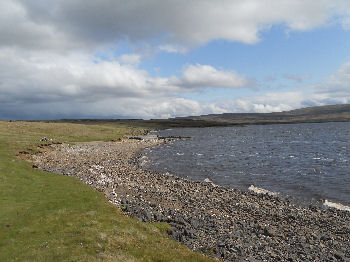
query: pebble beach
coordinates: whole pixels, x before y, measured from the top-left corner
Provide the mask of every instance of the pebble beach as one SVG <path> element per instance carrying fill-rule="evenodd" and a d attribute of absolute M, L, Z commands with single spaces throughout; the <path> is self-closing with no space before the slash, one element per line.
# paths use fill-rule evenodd
<path fill-rule="evenodd" d="M 84 183 L 103 193 L 109 201 L 131 216 L 144 222 L 166 222 L 170 224 L 169 236 L 185 245 L 190 249 L 224 261 L 350 261 L 350 212 L 331 208 L 326 208 L 314 205 L 303 206 L 268 192 L 253 192 L 218 186 L 209 181 L 195 182 L 177 177 L 172 174 L 161 174 L 143 170 L 140 164 L 140 150 L 165 142 L 155 141 L 122 140 L 111 142 L 95 142 L 70 144 L 53 144 L 39 147 L 39 153 L 33 156 L 34 167 L 47 171 L 78 178 Z"/>

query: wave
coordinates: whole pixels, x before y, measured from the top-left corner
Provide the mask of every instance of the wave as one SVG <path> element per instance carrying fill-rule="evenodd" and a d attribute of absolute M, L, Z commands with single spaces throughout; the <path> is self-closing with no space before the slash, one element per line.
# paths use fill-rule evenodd
<path fill-rule="evenodd" d="M 322 204 L 328 207 L 334 208 L 336 209 L 350 212 L 350 207 L 348 206 L 343 205 L 339 203 L 332 202 L 327 200 L 324 200 L 326 201 Z"/>
<path fill-rule="evenodd" d="M 258 194 L 265 194 L 273 196 L 278 194 L 278 193 L 267 190 L 262 188 L 256 187 L 253 185 L 252 185 L 248 188 L 251 192 L 252 191 Z"/>
<path fill-rule="evenodd" d="M 147 156 L 143 155 L 143 156 L 139 158 L 139 163 L 141 167 L 145 166 L 147 163 L 148 165 L 149 159 Z"/>

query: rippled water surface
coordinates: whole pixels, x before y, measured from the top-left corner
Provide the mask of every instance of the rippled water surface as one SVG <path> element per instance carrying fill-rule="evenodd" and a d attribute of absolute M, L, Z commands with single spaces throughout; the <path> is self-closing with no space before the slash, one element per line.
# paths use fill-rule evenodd
<path fill-rule="evenodd" d="M 145 154 L 150 161 L 145 161 L 145 167 L 162 173 L 169 172 L 192 180 L 201 181 L 207 178 L 211 179 L 214 183 L 235 188 L 247 188 L 252 184 L 269 190 L 303 198 L 320 200 L 325 199 L 350 205 L 350 123 L 316 123 L 314 124 L 261 125 L 239 127 L 200 128 L 189 128 L 157 131 L 160 136 L 189 136 L 193 139 L 176 142 L 147 150 Z"/>

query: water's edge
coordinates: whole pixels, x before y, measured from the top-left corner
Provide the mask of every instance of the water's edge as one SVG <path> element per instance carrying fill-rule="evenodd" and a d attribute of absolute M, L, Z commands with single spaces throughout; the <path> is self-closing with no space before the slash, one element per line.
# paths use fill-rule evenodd
<path fill-rule="evenodd" d="M 335 208 L 341 210 L 350 211 L 350 207 L 339 202 L 335 202 L 331 199 L 321 198 L 309 198 L 303 197 L 296 195 L 290 194 L 276 190 L 273 190 L 274 194 L 284 201 L 288 201 L 300 206 L 316 206 L 324 208 Z M 159 144 L 154 147 L 141 150 L 137 155 L 136 159 L 140 168 L 165 175 L 170 175 L 178 177 L 182 179 L 186 179 L 187 178 L 174 172 L 162 172 L 158 169 L 159 170 L 155 169 L 152 160 L 148 157 L 149 153 L 153 150 L 158 150 L 159 147 L 164 147 L 164 144 Z M 241 187 L 229 186 L 218 183 L 220 187 L 227 188 L 231 188 L 240 190 L 245 191 L 253 191 L 256 193 L 269 193 L 273 191 L 260 187 L 262 186 L 255 184 L 251 184 L 243 188 Z M 197 180 L 187 176 L 188 181 L 201 182 L 206 180 L 211 181 L 210 175 L 204 179 Z M 174 147 L 179 141 L 173 141 L 170 143 L 166 143 L 166 146 Z M 185 143 L 188 141 L 184 141 L 181 143 Z"/>

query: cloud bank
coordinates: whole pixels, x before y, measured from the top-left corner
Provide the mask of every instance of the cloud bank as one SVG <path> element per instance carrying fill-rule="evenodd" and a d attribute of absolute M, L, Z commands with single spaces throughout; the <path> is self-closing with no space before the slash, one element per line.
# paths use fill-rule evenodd
<path fill-rule="evenodd" d="M 129 53 L 103 60 L 95 54 L 123 42 L 136 46 L 149 45 L 156 52 L 182 53 L 217 39 L 253 44 L 260 41 L 260 34 L 275 25 L 282 25 L 289 31 L 305 31 L 337 23 L 341 24 L 345 30 L 350 28 L 350 2 L 346 0 L 297 0 L 293 1 L 253 0 L 244 1 L 234 0 L 196 0 L 192 1 L 148 0 L 132 0 L 128 1 L 108 0 L 48 0 L 44 1 L 10 0 L 1 0 L 0 8 L 0 118 L 35 118 L 119 116 L 130 116 L 148 118 L 228 112 L 262 112 L 286 110 L 305 104 L 320 104 L 332 101 L 349 102 L 349 64 L 345 64 L 331 76 L 326 85 L 310 88 L 314 92 L 311 96 L 306 92 L 282 93 L 273 93 L 260 97 L 243 98 L 233 101 L 221 101 L 210 103 L 202 103 L 181 97 L 188 92 L 204 92 L 206 88 L 241 88 L 253 86 L 254 80 L 235 71 L 223 69 L 203 64 L 187 64 L 179 76 L 157 77 L 139 68 L 142 57 L 138 54 Z M 303 80 L 289 74 L 289 78 L 298 82 Z"/>
<path fill-rule="evenodd" d="M 19 34 L 25 37 L 23 44 L 31 46 L 35 36 L 44 39 L 49 45 L 54 33 L 60 32 L 60 37 L 71 39 L 66 42 L 86 43 L 93 46 L 125 39 L 132 41 L 146 41 L 157 37 L 171 44 L 162 46 L 170 51 L 174 51 L 174 43 L 190 46 L 203 44 L 216 39 L 224 39 L 232 41 L 238 41 L 251 44 L 259 41 L 259 32 L 277 24 L 284 24 L 288 30 L 304 31 L 336 22 L 342 24 L 344 28 L 349 28 L 350 3 L 346 0 L 322 0 L 318 1 L 310 0 L 249 0 L 245 1 L 237 0 L 198 0 L 190 1 L 180 0 L 176 1 L 168 0 L 131 0 L 127 1 L 115 0 L 62 0 L 30 1 L 22 0 L 12 1 L 4 0 L 2 4 L 2 13 L 6 15 L 5 19 L 13 22 L 21 30 L 15 32 L 11 30 L 6 32 L 14 37 L 6 37 L 18 44 Z M 59 41 L 67 49 L 67 43 Z M 51 45 L 56 45 L 53 40 Z"/>

